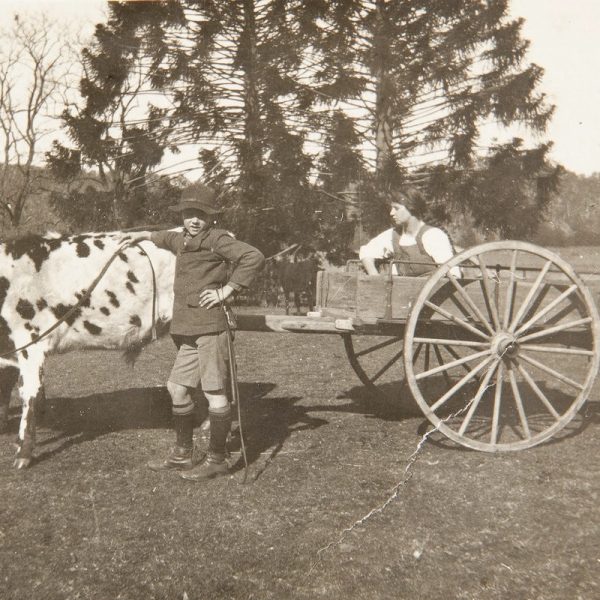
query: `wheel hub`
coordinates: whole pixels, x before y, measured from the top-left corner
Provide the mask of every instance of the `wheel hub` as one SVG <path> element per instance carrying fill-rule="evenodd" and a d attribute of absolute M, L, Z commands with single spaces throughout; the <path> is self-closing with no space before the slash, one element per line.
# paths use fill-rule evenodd
<path fill-rule="evenodd" d="M 519 345 L 515 336 L 507 332 L 502 332 L 497 334 L 492 341 L 492 350 L 498 357 L 509 357 L 511 358 L 517 356 L 519 352 Z"/>

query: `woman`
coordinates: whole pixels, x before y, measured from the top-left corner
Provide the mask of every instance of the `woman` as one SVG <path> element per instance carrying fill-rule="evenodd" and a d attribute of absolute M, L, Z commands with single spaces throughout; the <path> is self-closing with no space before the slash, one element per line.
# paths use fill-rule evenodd
<path fill-rule="evenodd" d="M 390 215 L 394 223 L 393 227 L 376 236 L 360 248 L 359 257 L 368 275 L 378 275 L 376 260 L 398 260 L 403 262 L 394 265 L 394 274 L 416 276 L 432 271 L 437 265 L 445 263 L 456 253 L 447 233 L 440 228 L 428 226 L 417 216 L 422 205 L 420 193 L 413 188 L 406 188 L 401 191 L 395 191 L 390 194 Z M 455 266 L 450 272 L 460 278 L 460 269 Z"/>

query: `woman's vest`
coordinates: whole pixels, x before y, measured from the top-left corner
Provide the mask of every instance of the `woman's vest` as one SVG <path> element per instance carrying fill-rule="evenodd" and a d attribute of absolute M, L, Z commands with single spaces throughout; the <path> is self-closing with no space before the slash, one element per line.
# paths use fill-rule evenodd
<path fill-rule="evenodd" d="M 404 276 L 418 276 L 430 272 L 436 268 L 437 264 L 434 260 L 425 250 L 423 245 L 422 238 L 425 232 L 433 227 L 424 224 L 419 230 L 415 236 L 416 244 L 409 246 L 399 246 L 400 235 L 395 232 L 392 236 L 393 244 L 393 260 L 405 261 L 394 265 L 396 274 Z"/>

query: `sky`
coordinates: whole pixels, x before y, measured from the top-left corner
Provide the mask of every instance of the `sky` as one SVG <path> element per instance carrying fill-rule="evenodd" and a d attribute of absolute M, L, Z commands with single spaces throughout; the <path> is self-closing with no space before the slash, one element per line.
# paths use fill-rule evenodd
<path fill-rule="evenodd" d="M 570 2 L 563 0 L 511 0 L 511 16 L 524 18 L 523 36 L 531 42 L 528 59 L 544 68 L 545 73 L 539 89 L 546 93 L 550 102 L 557 106 L 546 137 L 554 142 L 550 157 L 576 173 L 587 175 L 600 171 L 600 50 L 600 0 L 577 0 Z M 16 10 L 23 12 L 46 12 L 52 17 L 62 15 L 67 20 L 78 24 L 83 33 L 92 32 L 94 23 L 103 20 L 107 4 L 106 0 L 0 0 L 0 16 L 8 16 Z M 526 138 L 525 132 L 516 133 Z"/>

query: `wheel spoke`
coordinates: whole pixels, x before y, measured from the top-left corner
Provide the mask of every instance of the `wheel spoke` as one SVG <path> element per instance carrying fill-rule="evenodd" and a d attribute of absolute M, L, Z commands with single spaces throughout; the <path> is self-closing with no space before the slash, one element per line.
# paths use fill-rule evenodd
<path fill-rule="evenodd" d="M 560 419 L 560 414 L 555 410 L 550 401 L 542 391 L 533 379 L 530 374 L 526 371 L 522 365 L 517 363 L 517 367 L 519 371 L 523 377 L 527 382 L 534 392 L 542 402 L 547 409 L 557 421 Z"/>
<path fill-rule="evenodd" d="M 527 295 L 509 328 L 509 332 L 514 332 L 520 321 L 525 315 L 538 292 L 545 276 L 552 265 L 552 261 L 548 260 L 543 267 L 537 277 Z"/>
<path fill-rule="evenodd" d="M 484 356 L 488 356 L 492 353 L 490 349 L 486 349 L 486 350 L 475 353 L 469 355 L 439 366 L 420 373 L 415 376 L 417 380 L 448 370 L 452 368 L 482 357 Z"/>
<path fill-rule="evenodd" d="M 355 353 L 356 357 L 360 357 L 388 346 L 395 343 L 400 342 L 403 338 L 395 337 L 365 349 L 359 352 Z"/>
<path fill-rule="evenodd" d="M 402 349 L 394 355 L 371 379 L 373 383 L 394 364 L 403 353 L 403 349 Z"/>
<path fill-rule="evenodd" d="M 437 312 L 446 318 L 450 320 L 464 328 L 474 333 L 480 337 L 484 339 L 488 340 L 490 336 L 479 330 L 473 326 L 438 306 L 429 301 L 425 301 L 424 304 L 428 307 Z"/>
<path fill-rule="evenodd" d="M 498 357 L 495 362 L 489 367 L 485 375 L 482 379 L 476 395 L 472 400 L 468 411 L 462 423 L 458 433 L 463 436 L 477 408 L 484 393 L 488 387 L 489 382 L 495 371 L 500 360 Z"/>
<path fill-rule="evenodd" d="M 448 272 L 448 277 L 452 283 L 459 295 L 469 307 L 474 315 L 493 336 L 494 330 L 488 321 L 461 284 L 458 281 L 455 276 Z"/>
<path fill-rule="evenodd" d="M 511 311 L 513 306 L 515 286 L 516 286 L 516 266 L 518 251 L 514 249 L 510 267 L 510 278 L 506 297 L 505 310 L 503 322 L 503 326 L 504 328 L 508 327 Z"/>
<path fill-rule="evenodd" d="M 590 356 L 594 355 L 594 351 L 575 348 L 557 347 L 536 345 L 532 344 L 521 344 L 520 347 L 522 350 L 526 350 L 540 352 L 556 354 Z"/>
<path fill-rule="evenodd" d="M 528 356 L 523 353 L 519 353 L 519 358 L 529 363 L 564 383 L 576 389 L 581 390 L 585 387 L 583 385 L 567 377 L 559 372 L 536 360 Z"/>
<path fill-rule="evenodd" d="M 445 364 L 440 350 L 437 346 L 433 346 L 435 355 L 439 365 L 443 365 Z M 452 381 L 446 371 L 445 372 L 444 370 L 443 375 L 448 389 L 452 386 Z"/>
<path fill-rule="evenodd" d="M 483 284 L 484 287 L 486 304 L 492 320 L 494 327 L 496 330 L 500 329 L 500 319 L 498 309 L 492 293 L 487 267 L 481 255 L 479 255 L 478 258 L 479 266 L 481 271 Z"/>
<path fill-rule="evenodd" d="M 531 434 L 525 413 L 521 396 L 515 374 L 511 365 L 508 370 L 510 383 L 512 388 L 515 402 L 519 416 L 525 435 L 526 439 L 531 439 Z"/>
<path fill-rule="evenodd" d="M 553 325 L 562 321 L 568 315 L 579 308 L 576 303 L 571 303 L 550 317 L 545 321 L 545 325 L 550 326 L 548 325 Z"/>
<path fill-rule="evenodd" d="M 461 358 L 459 354 L 451 347 L 446 345 L 442 346 L 453 358 L 457 360 Z M 461 365 L 467 372 L 469 369 L 464 363 L 463 365 Z"/>
<path fill-rule="evenodd" d="M 584 286 L 571 266 L 557 254 L 524 241 L 493 241 L 461 253 L 462 276 L 448 275 L 448 268 L 436 271 L 424 284 L 413 301 L 407 319 L 404 345 L 406 382 L 421 410 L 438 431 L 457 443 L 470 448 L 491 452 L 512 451 L 532 447 L 547 440 L 567 425 L 588 396 L 600 367 L 600 321 L 594 295 Z M 418 343 L 427 346 L 417 361 L 410 361 Z M 391 369 L 380 381 L 390 378 Z M 399 336 L 401 332 L 392 330 L 390 334 Z"/>
<path fill-rule="evenodd" d="M 490 443 L 495 446 L 497 444 L 500 409 L 502 395 L 504 362 L 500 361 L 498 365 L 498 368 L 496 376 L 496 386 L 494 398 L 494 402 L 491 432 Z"/>
<path fill-rule="evenodd" d="M 537 313 L 517 330 L 515 332 L 516 336 L 522 333 L 528 329 L 557 306 L 565 299 L 573 293 L 577 289 L 577 285 L 572 285 L 559 296 L 546 306 L 544 309 Z"/>
<path fill-rule="evenodd" d="M 420 343 L 417 347 L 414 353 L 412 358 L 413 362 L 417 360 L 424 345 L 425 344 Z"/>
<path fill-rule="evenodd" d="M 584 318 L 557 325 L 553 327 L 536 332 L 519 338 L 519 343 L 523 343 L 523 342 L 554 334 L 555 333 L 592 322 L 592 317 L 586 317 Z"/>
<path fill-rule="evenodd" d="M 425 338 L 427 337 L 415 337 L 412 339 L 416 342 L 421 342 L 426 344 L 447 346 L 446 345 L 473 347 L 481 347 L 490 344 L 487 342 L 481 342 L 465 340 L 453 339 Z"/>
<path fill-rule="evenodd" d="M 488 358 L 483 361 L 470 371 L 441 397 L 429 408 L 433 412 L 448 400 L 453 395 L 467 383 L 473 379 L 477 374 L 496 357 L 488 356 Z"/>

